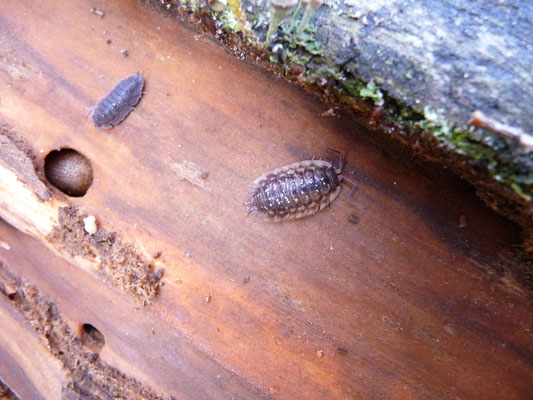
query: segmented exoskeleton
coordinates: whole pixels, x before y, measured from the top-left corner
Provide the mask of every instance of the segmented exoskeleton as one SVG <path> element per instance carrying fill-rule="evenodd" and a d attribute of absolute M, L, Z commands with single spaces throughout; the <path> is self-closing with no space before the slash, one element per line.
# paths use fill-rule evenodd
<path fill-rule="evenodd" d="M 249 206 L 248 213 L 256 211 L 265 216 L 265 220 L 269 220 L 275 222 L 301 218 L 312 215 L 325 208 L 339 195 L 341 189 L 340 183 L 343 179 L 353 184 L 352 194 L 356 184 L 341 174 L 343 164 L 341 156 L 339 168 L 335 169 L 330 162 L 319 160 L 306 160 L 287 165 L 264 174 L 254 181 L 251 198 L 245 204 Z"/>
<path fill-rule="evenodd" d="M 131 112 L 139 101 L 142 95 L 142 91 L 144 83 L 144 77 L 138 72 L 137 74 L 128 76 L 122 80 L 106 95 L 97 102 L 95 106 L 91 109 L 87 115 L 92 112 L 92 118 L 95 128 L 102 132 L 110 134 L 110 133 L 100 128 L 109 129 L 118 124 Z"/>

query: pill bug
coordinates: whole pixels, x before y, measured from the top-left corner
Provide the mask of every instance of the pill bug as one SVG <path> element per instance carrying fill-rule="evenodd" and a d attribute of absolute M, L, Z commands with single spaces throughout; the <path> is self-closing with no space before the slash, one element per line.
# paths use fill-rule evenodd
<path fill-rule="evenodd" d="M 302 218 L 308 215 L 312 215 L 325 208 L 340 194 L 340 181 L 345 180 L 351 183 L 353 187 L 350 198 L 357 184 L 341 174 L 343 164 L 341 155 L 339 168 L 334 168 L 331 163 L 321 160 L 307 160 L 298 162 L 281 167 L 262 175 L 252 183 L 252 193 L 249 200 L 243 203 L 249 206 L 247 214 L 256 211 L 265 217 L 265 220 L 276 222 Z"/>
<path fill-rule="evenodd" d="M 109 134 L 105 129 L 109 129 L 118 124 L 131 112 L 139 101 L 142 95 L 142 91 L 144 83 L 144 77 L 138 71 L 137 74 L 131 75 L 122 80 L 106 95 L 99 100 L 93 108 L 89 111 L 88 115 L 92 112 L 92 118 L 95 128 L 100 131 Z"/>

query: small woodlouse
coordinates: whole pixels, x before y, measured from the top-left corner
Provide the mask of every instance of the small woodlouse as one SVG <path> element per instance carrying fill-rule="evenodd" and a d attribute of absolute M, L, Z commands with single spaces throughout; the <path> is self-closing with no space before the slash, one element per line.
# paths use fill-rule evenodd
<path fill-rule="evenodd" d="M 100 131 L 108 134 L 112 134 L 100 128 L 109 129 L 118 124 L 131 112 L 139 101 L 142 95 L 142 91 L 144 84 L 144 78 L 138 71 L 137 74 L 131 75 L 122 80 L 106 95 L 100 99 L 87 115 L 92 112 L 92 118 L 95 128 Z"/>
<path fill-rule="evenodd" d="M 312 215 L 325 208 L 339 195 L 341 189 L 340 183 L 343 179 L 353 184 L 352 194 L 357 184 L 341 175 L 343 164 L 341 156 L 339 168 L 335 169 L 330 162 L 319 160 L 306 160 L 287 165 L 264 174 L 254 181 L 250 200 L 242 204 L 249 205 L 248 214 L 255 211 L 265 216 L 265 220 L 276 222 L 302 218 L 308 215 Z"/>

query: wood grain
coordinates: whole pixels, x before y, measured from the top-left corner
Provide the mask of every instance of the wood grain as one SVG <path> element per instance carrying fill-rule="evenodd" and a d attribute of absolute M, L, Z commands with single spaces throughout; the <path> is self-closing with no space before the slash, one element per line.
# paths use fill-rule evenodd
<path fill-rule="evenodd" d="M 33 147 L 38 174 L 42 177 L 44 156 L 58 147 L 72 147 L 88 157 L 94 169 L 94 183 L 83 198 L 69 198 L 51 187 L 53 201 L 41 203 L 47 220 L 57 225 L 59 208 L 69 203 L 96 217 L 99 228 L 115 233 L 147 258 L 159 251 L 163 253 L 153 264 L 164 269 L 164 285 L 150 306 L 139 308 L 128 294 L 98 278 L 97 261 L 70 256 L 42 231 L 27 229 L 35 240 L 4 224 L 0 234 L 12 250 L 0 249 L 6 268 L 35 286 L 41 295 L 51 300 L 74 333 L 84 323 L 92 323 L 106 338 L 99 359 L 159 393 L 180 398 L 410 398 L 528 398 L 532 393 L 533 361 L 531 296 L 527 281 L 518 274 L 529 267 L 515 258 L 518 230 L 482 206 L 471 187 L 430 164 L 421 165 L 395 153 L 388 142 L 370 136 L 347 117 L 321 117 L 327 106 L 255 66 L 231 57 L 208 38 L 195 39 L 195 32 L 134 2 L 43 1 L 27 9 L 14 0 L 0 3 L 0 120 Z M 360 184 L 350 205 L 346 186 L 329 210 L 307 219 L 271 225 L 244 213 L 250 183 L 263 172 L 303 159 L 322 158 L 335 162 L 322 143 L 346 152 L 346 174 Z M 134 112 L 112 131 L 116 138 L 96 131 L 84 113 L 122 78 L 140 70 L 146 75 L 146 92 Z M 2 207 L 2 214 L 19 216 L 10 220 L 16 227 L 23 211 Z M 106 14 L 101 19 L 89 11 L 96 6 Z M 360 218 L 358 225 L 347 221 L 352 213 Z M 461 214 L 466 216 L 466 228 L 458 228 Z M 207 173 L 207 179 L 196 179 L 199 171 Z M 0 192 L 1 199 L 7 198 L 8 187 Z"/>
<path fill-rule="evenodd" d="M 40 341 L 38 337 L 26 323 L 14 312 L 10 313 L 9 310 L 14 311 L 9 305 L 5 298 L 0 297 L 0 343 L 0 375 L 5 384 L 16 391 L 20 398 L 27 399 L 60 399 L 64 378 L 60 362 L 50 354 Z"/>

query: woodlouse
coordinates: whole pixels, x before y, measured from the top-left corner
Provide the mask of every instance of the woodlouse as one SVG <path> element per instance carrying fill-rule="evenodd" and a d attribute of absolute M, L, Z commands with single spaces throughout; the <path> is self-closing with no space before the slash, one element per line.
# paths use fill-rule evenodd
<path fill-rule="evenodd" d="M 265 216 L 265 220 L 276 222 L 302 218 L 308 215 L 312 215 L 325 208 L 339 195 L 341 189 L 340 183 L 343 179 L 353 184 L 352 194 L 355 189 L 356 184 L 341 174 L 343 164 L 341 155 L 339 168 L 335 169 L 330 162 L 319 160 L 306 160 L 284 166 L 262 175 L 254 181 L 250 200 L 242 204 L 249 205 L 248 214 L 255 211 Z"/>
<path fill-rule="evenodd" d="M 142 95 L 142 91 L 144 84 L 144 77 L 138 71 L 137 74 L 131 75 L 122 80 L 106 95 L 100 99 L 87 115 L 92 112 L 92 118 L 95 128 L 104 133 L 111 134 L 100 128 L 109 129 L 118 124 L 131 112 L 139 101 Z"/>

